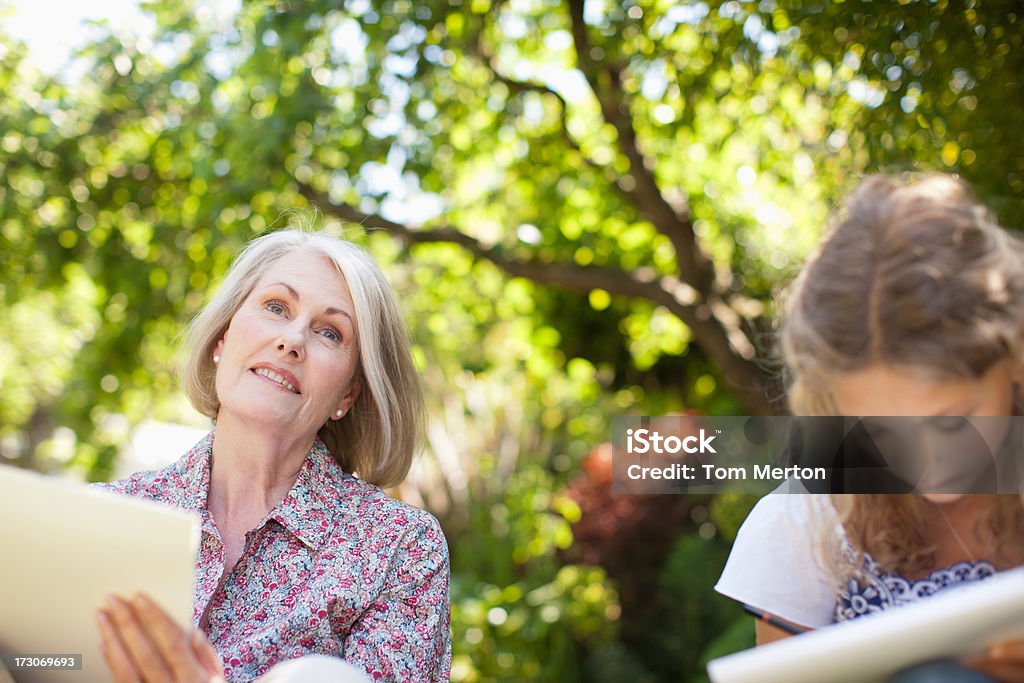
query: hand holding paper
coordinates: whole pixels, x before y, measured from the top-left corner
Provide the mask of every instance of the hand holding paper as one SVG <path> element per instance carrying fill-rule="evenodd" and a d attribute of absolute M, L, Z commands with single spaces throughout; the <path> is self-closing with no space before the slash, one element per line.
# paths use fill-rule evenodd
<path fill-rule="evenodd" d="M 179 683 L 224 683 L 223 663 L 200 629 L 187 631 L 178 626 L 154 601 L 143 594 L 138 594 L 129 601 L 112 595 L 103 608 L 97 611 L 97 622 L 101 638 L 100 650 L 117 683 L 133 683 L 140 680 L 158 680 Z"/>

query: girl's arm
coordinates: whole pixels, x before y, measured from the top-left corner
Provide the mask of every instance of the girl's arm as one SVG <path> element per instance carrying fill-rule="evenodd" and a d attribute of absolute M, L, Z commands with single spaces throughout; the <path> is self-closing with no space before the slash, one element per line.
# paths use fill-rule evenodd
<path fill-rule="evenodd" d="M 755 619 L 755 631 L 756 643 L 758 646 L 785 638 L 789 637 L 795 634 L 773 625 L 759 619 Z M 813 630 L 797 624 L 793 624 L 794 627 L 803 631 Z"/>

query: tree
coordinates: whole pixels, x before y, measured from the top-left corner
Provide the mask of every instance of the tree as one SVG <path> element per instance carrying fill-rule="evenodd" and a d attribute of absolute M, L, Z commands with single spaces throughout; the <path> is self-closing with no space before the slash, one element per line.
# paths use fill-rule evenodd
<path fill-rule="evenodd" d="M 720 411 L 780 412 L 767 352 L 774 293 L 819 234 L 827 200 L 870 168 L 947 168 L 967 174 L 1006 219 L 1018 215 L 1024 156 L 1006 132 L 1018 108 L 1022 54 L 1018 16 L 1002 7 L 962 8 L 927 1 L 880 7 L 869 3 L 595 3 L 542 1 L 446 3 L 389 1 L 248 3 L 237 16 L 217 19 L 207 7 L 157 1 L 147 4 L 161 28 L 152 41 L 102 36 L 84 53 L 92 79 L 70 85 L 31 74 L 8 39 L 3 58 L 5 97 L 2 217 L 4 305 L 31 307 L 77 331 L 69 348 L 51 350 L 46 392 L 31 389 L 11 371 L 4 382 L 19 388 L 3 423 L 41 437 L 61 423 L 84 435 L 130 406 L 141 415 L 152 389 L 170 390 L 170 339 L 245 238 L 275 223 L 283 210 L 309 200 L 336 218 L 387 231 L 420 250 L 446 242 L 531 284 L 538 318 L 554 329 L 565 358 L 582 357 L 600 370 L 603 385 L 614 390 L 640 386 L 649 410 L 698 404 Z M 111 435 L 98 461 L 101 469 L 113 454 Z"/>

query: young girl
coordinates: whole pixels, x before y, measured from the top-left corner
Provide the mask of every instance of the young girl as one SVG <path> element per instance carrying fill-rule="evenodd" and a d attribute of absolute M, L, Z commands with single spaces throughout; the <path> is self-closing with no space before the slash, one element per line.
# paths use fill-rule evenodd
<path fill-rule="evenodd" d="M 927 176 L 910 183 L 887 175 L 866 179 L 850 196 L 818 253 L 808 262 L 793 285 L 783 316 L 781 346 L 788 376 L 788 402 L 793 415 L 900 416 L 1020 416 L 1024 370 L 1024 244 L 994 223 L 959 180 L 946 176 Z M 1020 495 L 966 495 L 950 492 L 895 495 L 769 495 L 760 501 L 743 524 L 716 590 L 801 628 L 814 628 L 905 604 L 1024 563 L 1024 506 Z M 973 667 L 1004 680 L 1024 680 L 1024 641 L 994 645 Z M 756 626 L 759 645 L 788 635 L 786 631 L 758 620 Z"/>

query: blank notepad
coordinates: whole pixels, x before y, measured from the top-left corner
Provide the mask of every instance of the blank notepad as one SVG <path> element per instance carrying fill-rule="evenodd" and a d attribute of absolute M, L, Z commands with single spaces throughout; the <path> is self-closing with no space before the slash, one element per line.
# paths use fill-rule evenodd
<path fill-rule="evenodd" d="M 0 654 L 82 654 L 82 669 L 69 671 L 20 670 L 11 672 L 18 683 L 110 683 L 108 670 L 98 651 L 99 638 L 94 619 L 95 611 L 110 593 L 128 596 L 144 591 L 162 605 L 183 628 L 191 628 L 194 567 L 200 538 L 200 521 L 195 514 L 5 466 L 0 466 Z"/>
<path fill-rule="evenodd" d="M 935 659 L 979 655 L 986 646 L 996 642 L 1024 637 L 1024 567 L 999 573 L 989 578 L 945 591 L 913 603 L 826 627 L 711 661 L 707 667 L 712 683 L 740 683 L 750 681 L 761 683 L 831 683 L 883 681 L 904 668 Z"/>

